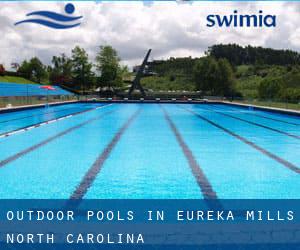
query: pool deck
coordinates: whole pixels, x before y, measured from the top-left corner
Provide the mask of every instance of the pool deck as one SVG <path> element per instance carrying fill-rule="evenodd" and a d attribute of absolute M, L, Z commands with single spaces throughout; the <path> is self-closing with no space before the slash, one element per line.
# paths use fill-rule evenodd
<path fill-rule="evenodd" d="M 236 106 L 249 108 L 250 107 L 254 108 L 258 110 L 268 111 L 280 113 L 293 115 L 300 116 L 300 111 L 289 109 L 278 108 L 266 106 L 262 106 L 249 104 L 245 104 L 236 102 L 223 101 L 219 103 L 221 103 L 225 104 L 232 105 Z"/>

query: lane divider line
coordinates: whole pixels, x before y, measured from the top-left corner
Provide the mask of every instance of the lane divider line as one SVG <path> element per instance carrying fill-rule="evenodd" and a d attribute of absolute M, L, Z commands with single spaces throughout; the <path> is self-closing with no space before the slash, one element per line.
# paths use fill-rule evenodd
<path fill-rule="evenodd" d="M 224 127 L 197 113 L 193 111 L 183 107 L 179 107 L 186 111 L 191 113 L 197 117 L 203 120 L 216 127 L 230 135 L 248 145 L 267 156 L 272 159 L 276 161 L 285 167 L 289 169 L 298 174 L 300 174 L 300 168 L 288 161 L 268 151 L 260 146 L 259 146 L 253 142 L 239 135 Z"/>
<path fill-rule="evenodd" d="M 298 123 L 289 122 L 274 118 L 273 118 L 266 116 L 258 114 L 250 113 L 247 111 L 248 112 L 243 112 L 243 114 L 255 116 L 271 120 L 287 124 L 298 126 L 300 126 L 300 124 Z M 229 108 L 228 109 L 235 112 L 235 111 L 239 111 L 238 110 L 227 107 L 225 108 Z M 216 105 L 212 105 L 214 104 L 211 105 L 216 107 Z"/>
<path fill-rule="evenodd" d="M 113 138 L 94 162 L 82 179 L 80 183 L 70 197 L 71 200 L 81 200 L 85 195 L 90 187 L 91 187 L 97 176 L 101 170 L 105 162 L 114 148 L 120 140 L 125 132 L 133 122 L 140 113 L 141 109 L 139 108 L 134 114 L 130 116 L 128 120 L 125 123 L 114 136 Z"/>
<path fill-rule="evenodd" d="M 86 110 L 77 112 L 70 115 L 68 115 L 57 118 L 43 122 L 39 123 L 35 125 L 30 125 L 25 127 L 0 134 L 0 139 L 3 138 L 23 132 L 49 124 L 66 119 L 70 118 L 74 116 L 88 112 L 102 108 L 107 107 L 112 105 L 113 104 L 109 104 L 98 107 Z"/>
<path fill-rule="evenodd" d="M 267 129 L 271 131 L 279 133 L 290 137 L 296 139 L 300 140 L 300 136 L 295 135 L 284 131 L 267 126 L 259 123 L 254 122 L 241 118 L 228 114 L 208 108 L 206 108 L 206 109 L 214 112 L 221 115 L 235 119 L 253 125 Z"/>
<path fill-rule="evenodd" d="M 25 116 L 21 117 L 8 120 L 0 121 L 0 125 L 2 123 L 5 123 L 13 121 L 20 120 L 32 117 L 40 116 L 49 114 L 58 113 L 59 113 L 66 110 L 78 109 L 78 107 L 71 107 L 73 108 L 60 109 L 56 111 L 47 112 L 43 113 L 38 113 L 33 115 Z M 27 110 L 22 110 L 21 111 L 17 111 L 15 112 L 29 111 Z M 87 104 L 86 106 L 88 106 Z"/>
<path fill-rule="evenodd" d="M 164 114 L 164 116 L 167 122 L 175 136 L 187 160 L 193 175 L 203 195 L 204 199 L 210 200 L 214 200 L 218 199 L 217 195 L 207 177 L 201 167 L 196 160 L 191 150 L 185 142 L 182 136 L 177 128 L 175 124 L 171 119 L 170 116 L 165 108 L 161 105 L 160 106 Z"/>
<path fill-rule="evenodd" d="M 0 168 L 1 168 L 10 163 L 39 148 L 59 138 L 72 132 L 73 131 L 78 129 L 90 123 L 98 120 L 102 118 L 107 115 L 111 114 L 111 113 L 115 112 L 115 110 L 113 111 L 108 111 L 96 117 L 90 119 L 84 122 L 74 126 L 61 132 L 46 139 L 40 142 L 13 155 L 1 161 L 0 162 Z"/>

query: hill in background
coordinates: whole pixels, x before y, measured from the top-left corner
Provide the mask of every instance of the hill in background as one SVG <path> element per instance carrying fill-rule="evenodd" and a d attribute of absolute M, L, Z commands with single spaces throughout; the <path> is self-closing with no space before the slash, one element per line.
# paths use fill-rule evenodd
<path fill-rule="evenodd" d="M 193 58 L 189 57 L 183 58 L 172 58 L 165 60 L 154 61 L 149 64 L 149 71 L 157 73 L 157 75 L 143 78 L 142 83 L 144 87 L 154 90 L 200 90 L 197 82 L 199 75 L 195 73 L 196 64 L 208 57 L 215 59 L 210 62 L 205 64 L 200 75 L 206 75 L 207 79 L 214 79 L 215 75 L 221 75 L 219 71 L 214 69 L 216 61 L 223 59 L 227 60 L 231 66 L 234 77 L 233 89 L 231 93 L 236 97 L 240 97 L 248 99 L 269 99 L 281 101 L 288 101 L 298 103 L 300 99 L 300 54 L 296 52 L 288 50 L 276 50 L 268 48 L 256 47 L 248 46 L 244 47 L 234 44 L 223 45 L 221 44 L 210 47 L 206 53 L 206 57 L 198 58 Z M 211 94 L 211 91 L 206 91 L 206 94 Z"/>

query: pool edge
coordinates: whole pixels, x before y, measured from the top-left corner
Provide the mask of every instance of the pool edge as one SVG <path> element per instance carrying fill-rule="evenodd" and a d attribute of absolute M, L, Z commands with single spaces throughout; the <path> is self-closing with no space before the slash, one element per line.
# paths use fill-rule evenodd
<path fill-rule="evenodd" d="M 42 103 L 44 104 L 38 104 L 30 105 L 20 106 L 8 108 L 0 108 L 0 114 L 3 113 L 7 113 L 19 111 L 30 109 L 34 109 L 43 107 L 47 104 L 46 103 Z M 79 101 L 65 101 L 63 102 L 56 102 L 50 103 L 47 105 L 52 106 L 57 106 L 67 104 L 79 103 Z"/>
<path fill-rule="evenodd" d="M 223 104 L 231 106 L 235 106 L 245 108 L 250 108 L 258 110 L 267 111 L 275 113 L 279 113 L 284 114 L 291 115 L 299 117 L 300 115 L 300 111 L 288 109 L 279 108 L 264 106 L 253 105 L 227 101 L 217 100 L 175 100 L 177 101 L 171 100 L 115 100 L 84 100 L 79 101 L 75 100 L 76 101 L 67 101 L 61 102 L 49 103 L 49 106 L 55 106 L 68 104 L 81 103 L 124 103 L 128 104 L 132 103 L 147 104 L 160 104 L 158 103 L 165 104 Z M 9 108 L 0 108 L 0 113 L 6 113 L 25 110 L 30 109 L 40 108 L 46 105 L 44 104 L 39 104 L 35 105 L 31 105 L 21 106 Z"/>

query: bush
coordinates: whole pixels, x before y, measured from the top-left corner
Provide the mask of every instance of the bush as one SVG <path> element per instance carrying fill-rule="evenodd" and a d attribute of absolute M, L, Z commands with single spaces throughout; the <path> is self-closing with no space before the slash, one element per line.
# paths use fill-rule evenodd
<path fill-rule="evenodd" d="M 176 77 L 173 75 L 171 75 L 170 74 L 169 79 L 171 82 L 175 81 Z"/>
<path fill-rule="evenodd" d="M 5 74 L 5 69 L 3 65 L 1 63 L 0 66 L 0 76 L 4 76 Z"/>
<path fill-rule="evenodd" d="M 282 80 L 278 78 L 276 79 L 266 79 L 262 81 L 261 82 L 258 88 L 258 93 L 260 98 L 265 99 L 269 99 L 277 97 L 280 95 L 280 91 L 283 85 Z"/>
<path fill-rule="evenodd" d="M 227 59 L 221 59 L 217 60 L 212 57 L 205 57 L 197 60 L 193 69 L 194 80 L 196 84 L 197 89 L 206 93 L 214 95 L 223 96 L 231 96 L 233 92 L 234 84 L 234 75 L 233 70 L 230 64 Z"/>
<path fill-rule="evenodd" d="M 300 89 L 288 88 L 286 89 L 285 89 L 281 92 L 280 97 L 280 98 L 282 101 L 286 101 L 290 102 L 297 103 L 300 101 Z"/>

